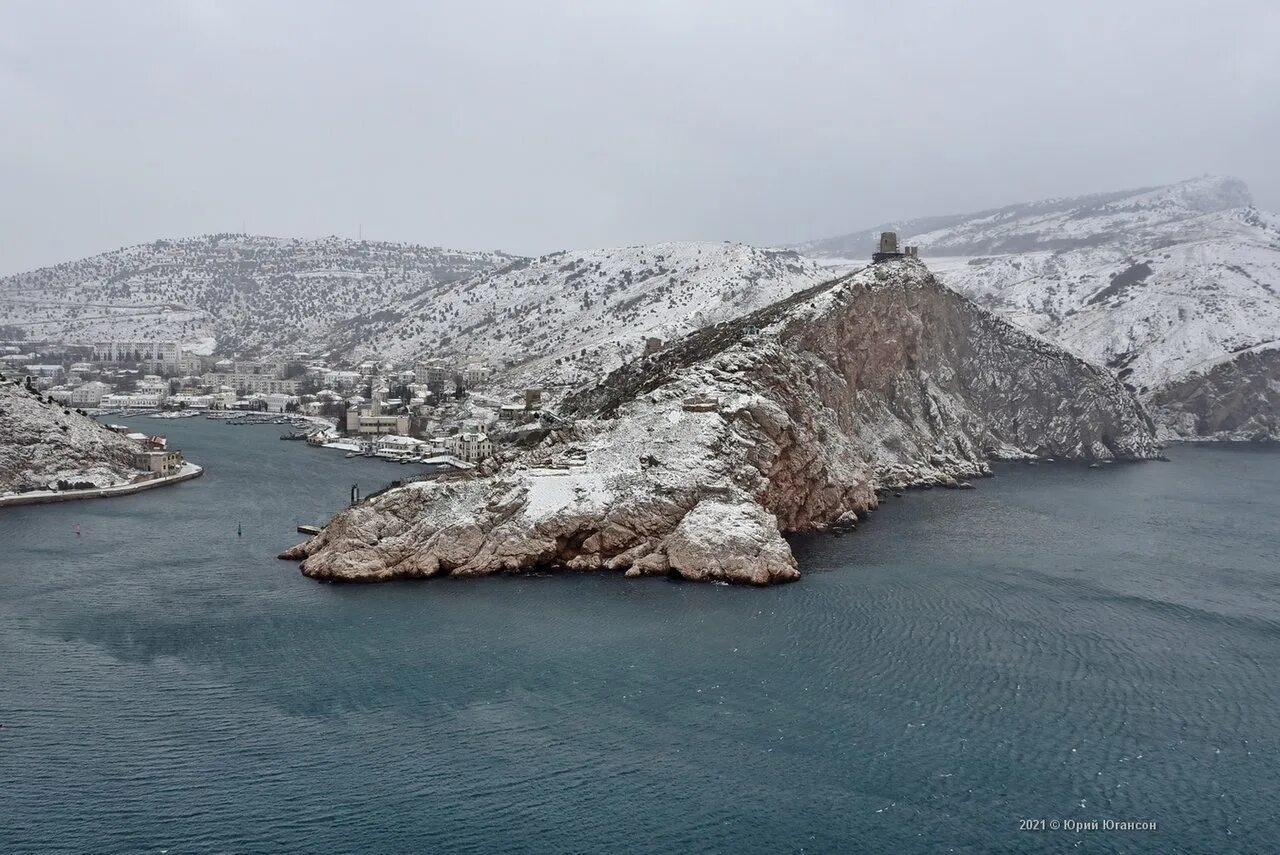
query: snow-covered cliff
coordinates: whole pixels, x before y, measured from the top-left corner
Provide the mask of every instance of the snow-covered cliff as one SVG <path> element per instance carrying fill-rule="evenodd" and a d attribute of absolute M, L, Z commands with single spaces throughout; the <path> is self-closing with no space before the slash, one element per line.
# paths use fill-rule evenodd
<path fill-rule="evenodd" d="M 1098 364 L 1109 366 L 1147 401 L 1167 437 L 1280 438 L 1280 392 L 1274 385 L 1274 358 L 1259 355 L 1280 344 L 1280 217 L 1252 208 L 1248 189 L 1238 179 L 1205 177 L 1165 187 L 1020 205 L 971 215 L 899 224 L 903 241 L 917 245 L 942 279 L 1006 318 Z M 805 245 L 804 251 L 829 259 L 863 253 L 870 232 Z"/>
<path fill-rule="evenodd" d="M 134 455 L 138 448 L 137 444 L 76 411 L 51 403 L 11 379 L 0 380 L 0 493 L 29 489 L 57 489 L 59 481 L 78 486 L 103 487 L 129 483 L 141 472 L 134 468 Z"/>
<path fill-rule="evenodd" d="M 1158 454 L 1152 425 L 1140 405 L 1106 372 L 1012 327 L 942 285 L 918 262 L 904 259 L 805 290 L 760 311 L 689 334 L 659 354 L 628 363 L 595 387 L 568 398 L 563 410 L 577 425 L 479 478 L 415 483 L 386 492 L 336 516 L 319 535 L 282 556 L 303 559 L 303 572 L 316 578 L 354 580 L 443 575 L 468 576 L 549 566 L 764 584 L 798 577 L 798 568 L 782 533 L 855 523 L 858 514 L 877 505 L 877 491 L 921 484 L 955 485 L 958 480 L 987 473 L 989 458 L 1037 456 L 1097 460 L 1148 458 Z"/>

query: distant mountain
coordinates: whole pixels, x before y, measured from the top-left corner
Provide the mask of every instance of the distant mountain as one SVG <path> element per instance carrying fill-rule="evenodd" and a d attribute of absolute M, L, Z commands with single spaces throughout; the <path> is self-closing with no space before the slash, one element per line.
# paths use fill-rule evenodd
<path fill-rule="evenodd" d="M 668 339 L 754 310 L 832 277 L 822 266 L 791 251 L 766 250 L 734 243 L 666 243 L 649 245 L 557 253 L 512 262 L 503 267 L 424 292 L 395 309 L 384 309 L 340 325 L 329 337 L 330 348 L 356 356 L 376 355 L 398 361 L 470 354 L 490 360 L 509 374 L 531 382 L 578 383 L 594 380 L 641 352 L 646 335 Z"/>
<path fill-rule="evenodd" d="M 1141 394 L 1170 437 L 1235 438 L 1280 438 L 1280 217 L 1255 209 L 1246 185 L 1234 178 L 1204 177 L 1164 187 L 1023 204 L 975 214 L 924 219 L 895 225 L 903 242 L 920 246 L 922 255 L 945 282 L 1016 323 L 1114 371 Z M 867 257 L 870 237 L 888 226 L 804 245 L 797 249 L 824 261 Z"/>
<path fill-rule="evenodd" d="M 308 240 L 226 234 L 176 240 L 161 240 L 0 279 L 0 325 L 18 325 L 31 337 L 87 342 L 97 339 L 177 339 L 207 352 L 260 349 L 281 350 L 317 342 L 334 323 L 399 304 L 435 287 L 509 263 L 514 256 L 490 252 L 465 252 L 417 245 L 331 238 Z"/>

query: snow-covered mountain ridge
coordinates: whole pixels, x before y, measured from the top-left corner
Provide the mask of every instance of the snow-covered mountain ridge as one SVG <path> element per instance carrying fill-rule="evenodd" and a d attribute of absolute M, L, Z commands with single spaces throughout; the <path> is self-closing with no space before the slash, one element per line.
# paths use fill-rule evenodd
<path fill-rule="evenodd" d="M 901 240 L 918 246 L 942 280 L 1019 325 L 1119 374 L 1152 408 L 1170 438 L 1280 438 L 1280 355 L 1273 353 L 1280 339 L 1280 217 L 1252 207 L 1247 187 L 1237 179 L 1206 177 L 1164 187 L 1022 205 L 972 215 L 935 219 L 899 225 Z M 871 232 L 804 245 L 807 253 L 830 260 L 849 255 Z"/>
<path fill-rule="evenodd" d="M 19 325 L 31 338 L 51 338 L 84 343 L 96 340 L 178 340 L 205 351 L 266 350 L 277 352 L 320 342 L 335 323 L 405 301 L 436 286 L 508 263 L 514 256 L 488 252 L 466 252 L 407 244 L 332 238 L 309 240 L 222 234 L 139 245 L 0 279 L 0 325 Z"/>
<path fill-rule="evenodd" d="M 338 329 L 329 341 L 333 349 L 356 356 L 375 355 L 397 361 L 468 354 L 486 359 L 524 382 L 579 383 L 597 379 L 640 353 L 646 336 L 669 339 L 704 326 L 745 314 L 831 277 L 820 265 L 793 252 L 762 249 L 735 243 L 679 242 L 548 254 L 537 258 L 517 260 L 503 267 L 427 292 L 392 311 L 356 319 Z"/>

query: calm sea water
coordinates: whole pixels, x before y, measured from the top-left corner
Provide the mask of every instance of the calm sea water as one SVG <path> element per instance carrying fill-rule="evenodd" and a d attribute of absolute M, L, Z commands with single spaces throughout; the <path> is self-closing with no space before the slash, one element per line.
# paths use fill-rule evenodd
<path fill-rule="evenodd" d="M 1173 448 L 1171 463 L 1107 467 L 1010 467 L 970 492 L 931 491 L 892 501 L 852 536 L 798 539 L 803 581 L 765 590 L 578 575 L 345 586 L 316 584 L 272 556 L 295 540 L 295 523 L 324 521 L 358 480 L 366 492 L 409 469 L 279 442 L 277 428 L 232 427 L 193 418 L 163 428 L 208 474 L 193 482 L 124 499 L 0 510 L 0 852 L 893 852 L 1263 852 L 1277 847 L 1280 786 L 1280 450 L 1259 448 Z M 1156 832 L 1019 831 L 1022 819 L 1157 821 Z"/>

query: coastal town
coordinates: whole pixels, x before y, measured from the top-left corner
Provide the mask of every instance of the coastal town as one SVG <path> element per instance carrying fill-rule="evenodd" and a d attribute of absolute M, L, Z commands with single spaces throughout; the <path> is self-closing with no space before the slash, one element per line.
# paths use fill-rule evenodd
<path fill-rule="evenodd" d="M 409 365 L 368 359 L 355 364 L 333 363 L 304 352 L 268 358 L 206 356 L 184 349 L 178 341 L 142 340 L 96 342 L 90 345 L 21 339 L 0 341 L 0 371 L 23 382 L 51 402 L 104 419 L 117 414 L 167 419 L 203 416 L 235 424 L 272 423 L 290 428 L 281 439 L 304 440 L 310 445 L 356 456 L 379 457 L 403 462 L 433 464 L 464 471 L 484 462 L 505 446 L 528 446 L 560 423 L 556 416 L 544 410 L 544 388 L 509 389 L 494 382 L 495 369 L 484 359 L 422 360 Z M 149 432 L 153 443 L 161 440 L 157 432 Z"/>

